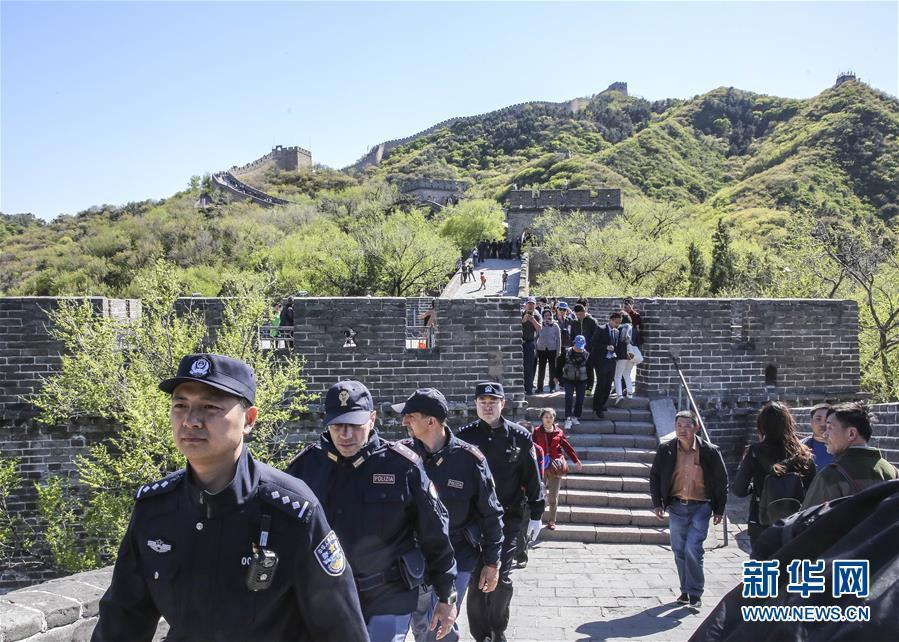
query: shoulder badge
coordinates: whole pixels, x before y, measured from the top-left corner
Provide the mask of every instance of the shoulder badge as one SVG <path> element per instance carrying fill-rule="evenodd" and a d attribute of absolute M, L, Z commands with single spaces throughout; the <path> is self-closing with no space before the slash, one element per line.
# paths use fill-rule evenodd
<path fill-rule="evenodd" d="M 475 427 L 479 424 L 479 421 L 475 421 L 468 424 L 461 426 L 458 430 L 458 432 L 471 429 Z"/>
<path fill-rule="evenodd" d="M 419 464 L 421 463 L 421 458 L 412 450 L 407 446 L 400 442 L 386 442 L 389 448 L 414 463 Z"/>
<path fill-rule="evenodd" d="M 340 576 L 343 572 L 346 566 L 345 554 L 335 533 L 332 529 L 318 545 L 315 550 L 315 557 L 326 574 L 333 576 Z"/>
<path fill-rule="evenodd" d="M 485 455 L 475 446 L 464 441 L 459 440 L 461 441 L 458 442 L 462 448 L 471 454 L 477 459 L 482 462 L 486 461 Z"/>
<path fill-rule="evenodd" d="M 302 493 L 286 489 L 268 482 L 260 486 L 258 492 L 260 498 L 265 502 L 282 510 L 305 524 L 309 523 L 315 509 L 314 499 L 305 498 Z"/>
<path fill-rule="evenodd" d="M 516 423 L 507 421 L 506 424 L 510 429 L 511 427 L 511 432 L 519 437 L 525 438 L 530 442 L 534 441 L 533 440 L 531 434 L 525 429 Z"/>
<path fill-rule="evenodd" d="M 164 494 L 177 487 L 186 474 L 186 469 L 180 469 L 160 480 L 140 487 L 136 493 L 135 499 L 140 500 L 149 497 Z"/>

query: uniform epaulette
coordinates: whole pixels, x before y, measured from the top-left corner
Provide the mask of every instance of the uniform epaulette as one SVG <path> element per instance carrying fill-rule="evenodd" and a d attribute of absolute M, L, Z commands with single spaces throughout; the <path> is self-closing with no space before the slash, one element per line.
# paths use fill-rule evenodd
<path fill-rule="evenodd" d="M 475 421 L 468 424 L 464 425 L 459 428 L 458 427 L 458 432 L 465 430 L 471 429 L 479 425 L 479 421 Z"/>
<path fill-rule="evenodd" d="M 389 448 L 404 457 L 417 464 L 421 463 L 421 459 L 420 456 L 407 446 L 399 442 L 386 442 Z"/>
<path fill-rule="evenodd" d="M 296 455 L 292 458 L 288 464 L 288 467 L 298 460 L 302 456 L 309 452 L 311 450 L 315 448 L 320 448 L 320 443 L 316 442 L 312 442 L 304 448 Z"/>
<path fill-rule="evenodd" d="M 516 424 L 513 420 L 505 423 L 512 429 L 512 432 L 516 433 L 520 437 L 526 437 L 530 440 L 534 440 L 530 432 L 527 428 L 523 428 L 520 424 Z"/>
<path fill-rule="evenodd" d="M 458 440 L 459 446 L 471 454 L 477 459 L 482 462 L 486 461 L 486 457 L 477 447 L 462 440 Z"/>
<path fill-rule="evenodd" d="M 258 495 L 263 501 L 278 508 L 302 522 L 308 524 L 314 512 L 316 504 L 314 498 L 296 490 L 286 488 L 280 484 L 270 481 L 266 481 L 259 485 Z"/>
<path fill-rule="evenodd" d="M 149 497 L 163 494 L 168 492 L 177 487 L 186 474 L 186 469 L 180 469 L 155 482 L 141 486 L 137 491 L 135 499 L 140 500 Z"/>

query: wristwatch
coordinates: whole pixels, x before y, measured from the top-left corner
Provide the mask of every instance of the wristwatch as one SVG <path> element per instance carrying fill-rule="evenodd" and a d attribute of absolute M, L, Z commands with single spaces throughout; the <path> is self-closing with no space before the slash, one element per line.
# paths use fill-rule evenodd
<path fill-rule="evenodd" d="M 446 600 L 440 600 L 444 603 L 450 605 L 455 605 L 457 601 L 457 593 L 455 589 L 449 594 Z"/>

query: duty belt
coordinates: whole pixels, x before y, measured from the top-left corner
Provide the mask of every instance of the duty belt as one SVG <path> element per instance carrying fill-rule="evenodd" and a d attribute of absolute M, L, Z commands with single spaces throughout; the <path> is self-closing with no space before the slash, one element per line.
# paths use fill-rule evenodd
<path fill-rule="evenodd" d="M 385 571 L 366 576 L 356 577 L 355 579 L 359 592 L 365 592 L 370 591 L 390 583 L 401 581 L 402 577 L 399 567 L 395 565 Z"/>

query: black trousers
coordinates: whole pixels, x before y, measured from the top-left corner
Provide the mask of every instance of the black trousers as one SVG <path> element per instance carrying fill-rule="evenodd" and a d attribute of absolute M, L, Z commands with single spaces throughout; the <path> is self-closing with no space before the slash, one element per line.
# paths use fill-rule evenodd
<path fill-rule="evenodd" d="M 593 408 L 594 412 L 599 412 L 604 410 L 607 404 L 610 394 L 615 372 L 616 359 L 609 359 L 601 358 L 597 360 L 595 367 L 596 377 L 596 387 L 593 397 Z"/>
<path fill-rule="evenodd" d="M 481 642 L 490 635 L 491 642 L 506 641 L 505 633 L 510 619 L 510 606 L 513 593 L 513 587 L 510 574 L 519 533 L 523 517 L 506 514 L 504 516 L 504 525 L 503 529 L 504 539 L 502 546 L 500 576 L 496 589 L 490 593 L 483 593 L 478 586 L 482 565 L 478 566 L 472 574 L 466 599 L 466 606 L 470 633 L 477 642 Z"/>
<path fill-rule="evenodd" d="M 558 385 L 558 377 L 556 368 L 557 364 L 557 358 L 555 350 L 537 350 L 538 362 L 538 368 L 537 389 L 541 391 L 544 387 L 544 381 L 547 369 L 549 371 L 549 383 L 550 387 Z"/>

